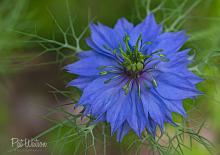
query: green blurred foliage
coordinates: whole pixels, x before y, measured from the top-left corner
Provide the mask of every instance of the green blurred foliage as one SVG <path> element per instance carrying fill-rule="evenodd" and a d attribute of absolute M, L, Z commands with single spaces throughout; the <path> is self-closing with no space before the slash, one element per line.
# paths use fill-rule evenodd
<path fill-rule="evenodd" d="M 21 42 L 21 38 L 19 38 L 17 34 L 12 30 L 22 28 L 23 30 L 26 26 L 27 21 L 22 21 L 26 16 L 25 12 L 25 8 L 27 4 L 27 0 L 14 1 L 14 0 L 4 0 L 0 2 L 0 31 L 1 29 L 0 38 L 0 56 L 1 54 L 0 63 L 0 75 L 5 74 L 14 70 L 16 66 L 12 66 L 13 62 L 11 61 L 16 61 L 16 59 L 23 59 L 23 56 L 20 56 L 16 54 L 15 50 L 23 47 L 24 44 Z"/>

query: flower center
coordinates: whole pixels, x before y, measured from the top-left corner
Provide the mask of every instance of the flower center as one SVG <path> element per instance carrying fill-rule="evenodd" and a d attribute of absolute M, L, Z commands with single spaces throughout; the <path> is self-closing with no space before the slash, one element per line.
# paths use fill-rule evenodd
<path fill-rule="evenodd" d="M 144 68 L 144 64 L 145 60 L 147 57 L 140 52 L 139 49 L 142 45 L 142 40 L 141 35 L 139 36 L 135 46 L 133 47 L 132 48 L 129 44 L 129 36 L 126 35 L 124 39 L 125 45 L 126 45 L 126 49 L 125 51 L 121 48 L 119 48 L 121 54 L 124 60 L 123 64 L 122 62 L 123 69 L 124 67 L 125 72 L 127 75 L 132 77 L 133 78 L 138 78 L 138 76 Z"/>
<path fill-rule="evenodd" d="M 146 55 L 141 52 L 142 51 L 143 51 L 147 44 L 148 45 L 153 43 L 151 42 L 142 42 L 142 38 L 140 34 L 136 42 L 135 46 L 131 46 L 129 43 L 130 38 L 127 34 L 124 38 L 125 47 L 124 48 L 120 47 L 119 48 L 120 53 L 117 53 L 118 50 L 114 49 L 115 50 L 108 48 L 106 45 L 105 48 L 113 52 L 118 62 L 119 66 L 100 66 L 97 68 L 101 71 L 99 74 L 104 76 L 108 74 L 112 74 L 115 75 L 105 81 L 106 84 L 110 82 L 114 79 L 125 76 L 129 77 L 128 78 L 126 83 L 123 87 L 124 92 L 125 90 L 125 94 L 129 94 L 128 93 L 131 88 L 131 84 L 133 80 L 134 81 L 137 82 L 138 86 L 138 94 L 140 94 L 140 83 L 139 78 L 142 73 L 147 72 L 149 75 L 152 81 L 151 81 L 153 86 L 157 88 L 157 82 L 151 73 L 151 72 L 155 72 L 157 63 L 153 66 L 147 67 L 147 65 L 151 62 L 155 60 L 159 60 L 163 62 L 165 62 L 169 61 L 164 54 L 160 53 L 164 51 L 160 49 L 155 51 L 150 54 Z"/>

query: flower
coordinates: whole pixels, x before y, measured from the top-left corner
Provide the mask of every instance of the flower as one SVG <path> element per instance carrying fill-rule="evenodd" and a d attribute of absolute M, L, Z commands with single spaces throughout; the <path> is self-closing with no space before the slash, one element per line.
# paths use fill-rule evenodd
<path fill-rule="evenodd" d="M 179 51 L 188 38 L 184 31 L 176 32 L 163 32 L 162 26 L 157 24 L 153 14 L 149 14 L 143 22 L 135 26 L 123 18 L 118 20 L 114 28 L 111 28 L 99 23 L 97 25 L 93 23 L 90 24 L 91 33 L 91 37 L 87 39 L 87 44 L 92 50 L 80 52 L 78 56 L 80 60 L 75 63 L 66 66 L 67 71 L 73 74 L 77 74 L 78 78 L 70 82 L 67 86 L 75 86 L 82 90 L 82 95 L 77 105 L 85 106 L 84 115 L 89 115 L 95 118 L 94 123 L 105 121 L 109 123 L 111 127 L 111 134 L 117 133 L 117 140 L 121 141 L 128 132 L 132 129 L 140 138 L 144 130 L 147 130 L 154 138 L 156 134 L 156 128 L 158 125 L 162 133 L 165 123 L 175 124 L 172 119 L 172 111 L 186 117 L 186 113 L 182 105 L 182 101 L 187 98 L 193 98 L 202 93 L 196 89 L 195 85 L 203 80 L 188 70 L 188 66 L 190 62 L 188 55 L 189 49 Z"/>

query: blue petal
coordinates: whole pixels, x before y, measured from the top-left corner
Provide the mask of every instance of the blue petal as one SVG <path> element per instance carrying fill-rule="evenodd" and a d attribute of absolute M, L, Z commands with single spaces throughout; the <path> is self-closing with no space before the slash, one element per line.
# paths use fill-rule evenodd
<path fill-rule="evenodd" d="M 133 47 L 136 43 L 140 34 L 142 37 L 143 43 L 147 42 L 151 41 L 150 42 L 154 41 L 158 35 L 162 32 L 162 26 L 158 25 L 157 24 L 156 22 L 153 14 L 149 14 L 143 22 L 134 27 L 130 34 L 130 42 Z"/>
<path fill-rule="evenodd" d="M 196 84 L 201 82 L 205 79 L 199 77 L 191 72 L 189 70 L 187 74 L 184 74 L 183 72 L 182 76 L 189 80 L 192 84 Z"/>
<path fill-rule="evenodd" d="M 169 62 L 162 62 L 157 65 L 157 69 L 163 72 L 169 72 L 177 75 L 182 77 L 186 79 L 193 84 L 196 84 L 202 81 L 203 79 L 197 76 L 190 71 L 189 72 L 188 66 L 190 62 L 188 59 L 188 53 L 190 49 L 188 49 L 180 52 L 174 53 L 169 56 Z"/>
<path fill-rule="evenodd" d="M 156 130 L 157 124 L 150 116 L 148 117 L 149 121 L 149 126 L 147 126 L 148 132 L 150 132 L 150 133 L 155 139 L 156 134 Z"/>
<path fill-rule="evenodd" d="M 78 78 L 73 80 L 67 84 L 67 87 L 72 86 L 76 87 L 80 89 L 85 89 L 83 88 L 87 87 L 88 84 L 92 82 L 95 78 L 96 77 L 78 77 Z"/>
<path fill-rule="evenodd" d="M 187 116 L 182 104 L 182 100 L 168 100 L 160 98 L 164 101 L 162 102 L 165 103 L 167 107 L 171 112 L 175 112 L 183 116 L 184 117 L 186 117 Z"/>
<path fill-rule="evenodd" d="M 112 104 L 112 106 L 108 109 L 107 114 L 107 118 L 106 116 L 107 122 L 109 122 L 111 125 L 111 134 L 112 134 L 121 126 L 128 116 L 130 110 L 130 106 L 128 105 L 129 99 L 130 98 L 126 95 L 125 94 L 123 90 L 122 90 L 118 93 L 120 93 L 120 97 L 118 99 L 117 103 Z"/>
<path fill-rule="evenodd" d="M 179 76 L 186 79 L 187 80 L 192 84 L 196 84 L 202 81 L 203 81 L 203 79 L 197 76 L 190 71 L 188 69 L 186 66 L 181 66 L 182 65 L 178 66 L 174 66 L 170 68 L 162 68 L 164 69 L 160 71 L 167 72 L 178 75 Z"/>
<path fill-rule="evenodd" d="M 128 116 L 127 120 L 130 126 L 135 132 L 140 138 L 141 136 L 141 134 L 145 128 L 147 121 L 146 116 L 144 114 L 143 107 L 141 103 L 141 101 L 138 95 L 138 89 L 137 85 L 133 85 L 131 93 L 129 94 L 130 98 L 130 99 L 128 103 L 131 108 Z"/>
<path fill-rule="evenodd" d="M 91 38 L 87 38 L 86 41 L 87 45 L 93 49 L 93 51 L 95 51 L 97 53 L 101 54 L 101 55 L 109 57 L 115 59 L 115 57 L 111 51 L 103 47 L 101 47 L 95 44 L 95 43 Z"/>
<path fill-rule="evenodd" d="M 163 54 L 168 55 L 176 52 L 181 48 L 188 38 L 183 30 L 179 32 L 168 32 L 164 33 L 157 37 L 157 38 L 149 48 L 147 52 L 149 54 L 158 50 L 163 50 Z"/>
<path fill-rule="evenodd" d="M 100 115 L 90 124 L 92 125 L 102 122 L 106 121 L 106 113 L 104 113 Z"/>
<path fill-rule="evenodd" d="M 196 89 L 192 83 L 191 83 L 186 79 L 181 77 L 174 74 L 168 73 L 162 73 L 157 77 L 156 81 L 158 86 L 155 89 L 158 94 L 162 97 L 167 99 L 178 100 L 184 99 L 197 96 L 202 94 Z"/>
<path fill-rule="evenodd" d="M 140 100 L 140 102 L 139 102 L 136 104 L 137 108 L 138 119 L 139 118 L 138 120 L 139 130 L 140 135 L 142 133 L 148 123 L 148 119 L 145 115 L 144 111 L 143 104 L 142 104 L 140 98 L 139 97 L 136 99 Z"/>
<path fill-rule="evenodd" d="M 164 110 L 167 110 L 160 107 L 161 103 L 159 99 L 158 101 L 158 98 L 150 92 L 144 91 L 143 92 L 141 96 L 142 102 L 144 109 L 145 114 L 148 119 L 149 117 L 149 116 L 162 128 L 163 128 L 164 120 L 165 119 Z"/>
<path fill-rule="evenodd" d="M 139 124 L 138 121 L 139 121 L 136 104 L 138 104 L 138 100 L 135 101 L 136 97 L 135 99 L 135 95 L 134 93 L 129 96 L 131 96 L 129 100 L 128 105 L 129 106 L 131 107 L 131 111 L 130 109 L 129 114 L 127 120 L 130 126 L 140 138 L 141 135 L 140 130 L 139 128 Z"/>
<path fill-rule="evenodd" d="M 77 57 L 81 59 L 87 58 L 90 57 L 98 55 L 97 54 L 97 53 L 91 50 L 87 51 L 82 51 L 78 53 L 77 52 Z"/>
<path fill-rule="evenodd" d="M 90 25 L 91 33 L 91 37 L 88 41 L 87 39 L 87 44 L 96 52 L 107 55 L 112 57 L 114 54 L 113 55 L 113 50 L 119 47 L 120 39 L 116 32 L 112 29 L 104 25 L 100 24 L 96 25 L 92 23 Z"/>
<path fill-rule="evenodd" d="M 169 59 L 173 60 L 178 59 L 184 57 L 184 58 L 188 58 L 188 53 L 189 53 L 191 49 L 186 49 L 184 50 L 170 54 L 169 56 L 168 54 Z"/>
<path fill-rule="evenodd" d="M 97 76 L 101 72 L 98 68 L 101 66 L 109 66 L 116 65 L 116 62 L 112 59 L 98 54 L 78 61 L 77 62 L 66 66 L 65 68 L 69 73 L 76 74 L 84 76 Z"/>
<path fill-rule="evenodd" d="M 130 130 L 131 129 L 127 122 L 124 122 L 121 127 L 117 130 L 117 141 L 120 142 L 121 142 L 123 138 Z"/>
<path fill-rule="evenodd" d="M 117 88 L 117 89 L 121 87 L 120 86 L 119 84 L 118 87 L 116 87 L 115 83 L 119 82 L 116 80 L 107 84 L 105 84 L 105 81 L 109 79 L 109 77 L 107 76 L 103 76 L 105 77 L 100 77 L 94 80 L 85 88 L 81 97 L 79 101 L 80 105 L 88 104 L 87 101 L 91 99 L 93 99 L 93 100 L 97 97 L 99 96 L 102 97 L 100 94 L 103 92 L 112 88 Z"/>
<path fill-rule="evenodd" d="M 122 40 L 126 34 L 129 35 L 131 30 L 132 30 L 133 26 L 133 24 L 129 22 L 124 18 L 120 18 L 122 19 L 119 19 L 114 27 L 115 32 L 116 30 L 117 35 L 119 35 Z"/>
<path fill-rule="evenodd" d="M 111 107 L 116 104 L 114 103 L 119 101 L 121 96 L 119 94 L 119 89 L 121 89 L 117 87 L 113 87 L 101 92 L 97 92 L 96 94 L 100 96 L 98 96 L 93 98 L 94 97 L 90 97 L 90 99 L 89 99 L 91 102 L 92 110 L 91 114 L 95 115 L 93 116 L 98 116 L 106 112 Z"/>

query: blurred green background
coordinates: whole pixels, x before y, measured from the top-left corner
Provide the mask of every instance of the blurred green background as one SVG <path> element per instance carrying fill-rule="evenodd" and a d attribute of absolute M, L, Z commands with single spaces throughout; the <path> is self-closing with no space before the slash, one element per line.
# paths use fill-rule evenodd
<path fill-rule="evenodd" d="M 1 0 L 0 3 L 0 153 L 5 154 L 10 147 L 12 137 L 27 138 L 34 137 L 49 128 L 64 117 L 60 114 L 56 113 L 51 116 L 52 121 L 46 117 L 51 110 L 62 104 L 69 103 L 70 99 L 57 90 L 66 90 L 65 85 L 71 78 L 62 69 L 64 65 L 75 60 L 73 56 L 74 51 L 64 48 L 45 51 L 44 46 L 33 39 L 38 39 L 34 34 L 62 42 L 64 41 L 63 35 L 57 27 L 51 15 L 52 14 L 61 27 L 68 30 L 70 14 L 71 15 L 76 35 L 83 31 L 91 20 L 98 21 L 112 27 L 120 17 L 125 17 L 136 24 L 145 16 L 148 2 L 147 0 L 69 0 L 69 15 L 66 1 L 54 0 L 40 0 L 36 1 L 26 0 Z M 220 0 L 184 0 L 166 0 L 162 1 L 156 0 L 151 2 L 151 9 L 155 8 L 162 3 L 165 3 L 156 12 L 156 17 L 158 22 L 162 21 L 172 13 L 171 19 L 165 20 L 165 26 L 169 27 L 175 20 L 182 17 L 176 28 L 171 30 L 185 29 L 190 36 L 189 41 L 186 46 L 191 48 L 195 55 L 195 60 L 190 68 L 205 79 L 198 88 L 206 94 L 192 102 L 186 101 L 185 106 L 188 111 L 190 123 L 196 128 L 204 119 L 206 122 L 200 134 L 216 145 L 218 152 L 220 145 L 220 39 Z M 73 154 L 74 150 L 72 145 L 68 145 L 65 149 L 65 153 L 54 151 L 52 145 L 42 152 L 14 152 L 8 154 Z M 206 155 L 210 153 L 202 146 L 194 144 L 192 151 L 183 149 L 186 155 Z M 112 140 L 108 143 L 107 154 L 122 154 L 121 147 Z M 88 49 L 83 40 L 90 35 L 88 30 L 80 40 L 79 42 L 81 49 Z M 51 132 L 50 136 L 45 137 L 44 141 L 51 141 L 49 139 L 57 136 L 56 132 Z M 78 99 L 80 93 L 73 88 L 74 95 L 69 95 L 73 98 Z M 186 12 L 195 2 L 199 2 L 190 12 Z M 69 43 L 75 47 L 76 43 L 70 38 Z M 102 147 L 99 147 L 97 154 L 102 154 Z M 148 154 L 144 147 L 140 154 Z M 48 49 L 54 48 L 48 43 L 46 43 Z M 73 111 L 71 104 L 66 110 Z M 63 134 L 68 131 L 62 130 Z M 28 34 L 20 33 L 24 32 Z"/>

